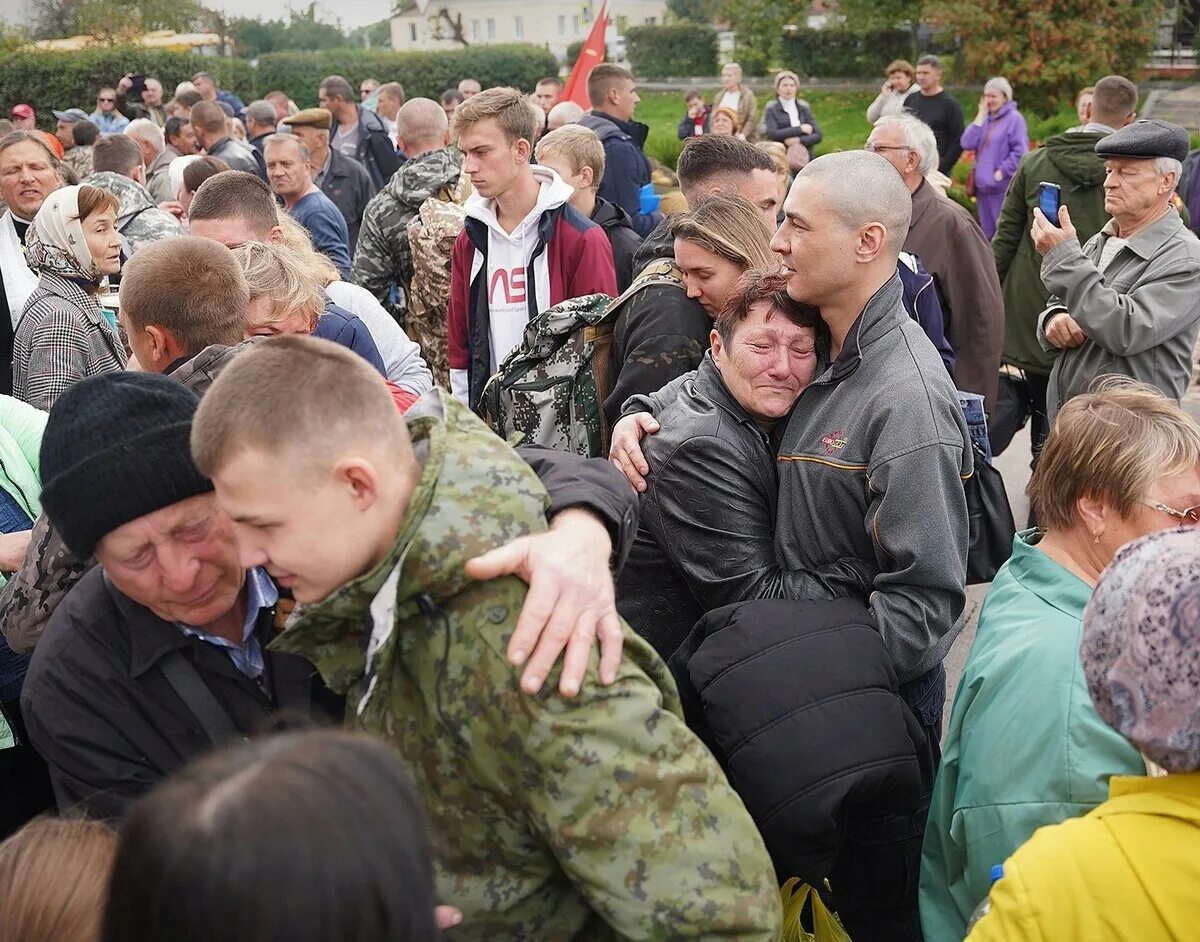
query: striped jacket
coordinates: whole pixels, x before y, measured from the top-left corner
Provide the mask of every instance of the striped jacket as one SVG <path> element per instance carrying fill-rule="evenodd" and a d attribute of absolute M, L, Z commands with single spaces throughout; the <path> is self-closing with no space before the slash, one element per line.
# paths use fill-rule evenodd
<path fill-rule="evenodd" d="M 125 350 L 115 331 L 104 317 L 98 301 L 73 282 L 53 274 L 41 275 L 37 287 L 27 300 L 15 333 L 13 356 L 13 395 L 45 411 L 49 411 L 58 397 L 80 379 L 123 369 L 126 362 Z"/>

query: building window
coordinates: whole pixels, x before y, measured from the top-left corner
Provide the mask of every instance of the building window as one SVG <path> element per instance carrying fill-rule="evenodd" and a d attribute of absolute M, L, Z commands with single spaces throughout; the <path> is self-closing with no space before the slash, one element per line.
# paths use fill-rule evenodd
<path fill-rule="evenodd" d="M 493 41 L 496 37 L 496 20 L 493 18 L 488 18 L 486 22 L 487 30 L 487 38 Z"/>
<path fill-rule="evenodd" d="M 414 22 L 414 24 L 409 24 L 410 40 L 413 44 L 417 42 L 417 26 Z"/>
<path fill-rule="evenodd" d="M 567 19 L 565 15 L 560 14 L 558 17 L 558 35 L 562 36 L 566 36 L 566 27 Z"/>
<path fill-rule="evenodd" d="M 474 41 L 478 41 L 480 37 L 480 20 L 471 20 L 471 39 Z"/>
<path fill-rule="evenodd" d="M 580 19 L 579 15 L 574 15 L 572 18 L 572 22 L 573 34 L 577 36 L 580 34 Z"/>
<path fill-rule="evenodd" d="M 514 23 L 514 33 L 516 39 L 524 39 L 524 33 L 523 16 L 516 16 Z"/>
<path fill-rule="evenodd" d="M 647 16 L 646 19 L 646 25 L 655 25 L 657 18 L 654 16 Z"/>

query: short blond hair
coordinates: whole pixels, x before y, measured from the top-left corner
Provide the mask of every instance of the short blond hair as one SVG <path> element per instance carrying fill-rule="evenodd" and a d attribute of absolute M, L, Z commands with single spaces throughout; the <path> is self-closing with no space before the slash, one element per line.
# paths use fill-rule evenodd
<path fill-rule="evenodd" d="M 754 143 L 755 148 L 770 156 L 775 163 L 777 171 L 782 177 L 791 174 L 787 156 L 787 148 L 783 143 L 775 141 L 760 141 Z"/>
<path fill-rule="evenodd" d="M 1193 470 L 1200 462 L 1200 426 L 1177 405 L 1152 387 L 1121 378 L 1106 378 L 1093 391 L 1071 399 L 1059 411 L 1026 490 L 1041 529 L 1068 529 L 1078 524 L 1077 503 L 1084 496 L 1100 501 L 1126 519 L 1159 479 Z"/>
<path fill-rule="evenodd" d="M 306 317 L 310 331 L 314 329 L 325 306 L 323 286 L 305 257 L 287 245 L 261 242 L 247 242 L 232 251 L 242 269 L 249 291 L 250 302 L 267 295 L 272 301 L 269 323 L 277 323 L 298 310 Z"/>
<path fill-rule="evenodd" d="M 558 154 L 565 158 L 571 167 L 572 174 L 579 174 L 584 167 L 590 167 L 593 173 L 592 190 L 598 188 L 602 181 L 605 170 L 605 157 L 603 145 L 593 130 L 581 125 L 574 124 L 562 127 L 545 135 L 539 142 L 536 148 L 536 155 L 539 160 L 546 154 Z"/>
<path fill-rule="evenodd" d="M 271 338 L 237 357 L 219 376 L 204 398 L 193 420 L 191 446 L 195 463 L 207 477 L 214 477 L 234 453 L 255 448 L 279 458 L 299 450 L 314 468 L 330 467 L 340 456 L 337 451 L 351 441 L 372 443 L 394 450 L 399 464 L 413 461 L 408 429 L 380 375 L 360 356 L 334 342 L 302 335 Z"/>
<path fill-rule="evenodd" d="M 536 139 L 538 128 L 538 117 L 531 108 L 527 98 L 520 90 L 510 87 L 496 87 L 479 93 L 466 100 L 455 109 L 452 124 L 452 135 L 456 140 L 465 129 L 489 119 L 494 119 L 503 131 L 510 145 L 524 139 L 532 145 Z"/>

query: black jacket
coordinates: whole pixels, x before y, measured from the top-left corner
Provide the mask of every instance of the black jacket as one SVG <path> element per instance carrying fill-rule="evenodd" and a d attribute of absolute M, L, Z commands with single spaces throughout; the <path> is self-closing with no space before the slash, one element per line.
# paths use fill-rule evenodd
<path fill-rule="evenodd" d="M 662 215 L 657 212 L 646 214 L 641 213 L 640 194 L 642 187 L 651 182 L 650 165 L 643 151 L 649 129 L 647 125 L 633 121 L 622 121 L 601 111 L 593 111 L 581 119 L 579 123 L 595 132 L 603 145 L 605 156 L 605 172 L 598 192 L 600 196 L 619 206 L 629 214 L 634 228 L 640 235 L 647 236 L 662 220 Z"/>
<path fill-rule="evenodd" d="M 917 753 L 926 740 L 915 717 L 900 698 L 890 657 L 864 604 L 842 599 L 801 603 L 774 600 L 745 603 L 716 610 L 701 621 L 670 660 L 688 724 L 710 748 L 761 831 L 781 881 L 795 875 L 816 887 L 829 875 L 847 837 L 849 819 L 878 818 L 919 809 L 923 789 Z"/>
<path fill-rule="evenodd" d="M 684 290 L 671 285 L 651 285 L 637 292 L 621 309 L 614 327 L 612 354 L 612 390 L 602 406 L 610 429 L 620 417 L 623 404 L 631 396 L 655 392 L 672 380 L 696 369 L 708 349 L 712 320 L 699 302 L 689 298 Z M 675 261 L 669 221 L 664 221 L 647 237 L 635 256 L 633 270 L 635 278 L 650 263 L 664 259 Z"/>
<path fill-rule="evenodd" d="M 640 499 L 640 525 L 617 591 L 620 614 L 667 660 L 705 613 L 732 603 L 768 598 L 830 598 L 854 592 L 866 598 L 876 568 L 859 559 L 840 560 L 816 570 L 783 570 L 776 561 L 775 538 L 778 487 L 774 445 L 727 389 L 711 355 L 706 355 L 694 377 L 685 380 L 672 404 L 658 414 L 662 431 L 644 440 L 645 456 L 653 472 Z"/>
<path fill-rule="evenodd" d="M 22 694 L 22 705 L 31 742 L 47 761 L 60 810 L 78 807 L 92 817 L 122 817 L 129 803 L 184 764 L 214 747 L 195 716 L 177 695 L 160 667 L 167 654 L 180 649 L 241 732 L 247 735 L 263 727 L 270 715 L 280 710 L 340 721 L 342 701 L 326 689 L 314 667 L 303 658 L 266 650 L 275 630 L 274 609 L 263 611 L 256 628 L 266 665 L 262 687 L 239 671 L 225 652 L 180 630 L 122 594 L 97 566 L 86 574 L 56 609 L 33 655 Z"/>
<path fill-rule="evenodd" d="M 350 255 L 354 253 L 364 211 L 375 191 L 368 173 L 360 163 L 346 156 L 331 145 L 329 149 L 330 163 L 318 185 L 321 190 L 337 207 L 347 224 Z"/>
<path fill-rule="evenodd" d="M 622 293 L 632 284 L 635 255 L 643 243 L 642 237 L 634 230 L 629 215 L 620 207 L 598 196 L 595 208 L 591 216 L 592 221 L 603 228 L 611 244 L 617 280 L 618 293 Z"/>
<path fill-rule="evenodd" d="M 209 156 L 217 157 L 229 165 L 230 169 L 253 173 L 265 181 L 267 180 L 265 161 L 262 153 L 249 145 L 233 138 L 225 137 L 216 142 L 207 152 Z"/>
<path fill-rule="evenodd" d="M 811 159 L 813 149 L 822 139 L 822 133 L 810 108 L 804 100 L 796 99 L 796 105 L 800 124 L 810 124 L 814 130 L 808 134 L 799 133 L 799 128 L 791 125 L 789 116 L 777 98 L 767 103 L 764 113 L 765 134 L 771 141 L 784 142 L 791 138 L 798 138 L 808 151 Z"/>
<path fill-rule="evenodd" d="M 378 115 L 360 105 L 358 111 L 357 137 L 358 141 L 355 157 L 368 172 L 372 186 L 372 195 L 383 187 L 404 161 L 397 152 L 386 127 Z M 330 147 L 339 126 L 335 117 L 330 128 Z"/>

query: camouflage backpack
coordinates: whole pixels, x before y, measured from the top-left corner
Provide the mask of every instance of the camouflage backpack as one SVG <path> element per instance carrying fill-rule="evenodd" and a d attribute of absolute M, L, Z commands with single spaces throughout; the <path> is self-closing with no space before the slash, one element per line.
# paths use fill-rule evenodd
<path fill-rule="evenodd" d="M 612 388 L 611 353 L 613 330 L 620 308 L 638 291 L 650 285 L 684 286 L 682 275 L 672 260 L 661 260 L 648 266 L 616 300 L 601 293 L 570 299 L 548 309 L 528 322 L 522 343 L 506 357 L 484 388 L 479 405 L 480 414 L 500 436 L 511 439 L 515 432 L 524 444 L 536 444 L 591 457 L 606 456 L 610 431 L 603 417 L 602 404 Z"/>
<path fill-rule="evenodd" d="M 408 294 L 404 326 L 409 337 L 419 345 L 423 356 L 432 371 L 435 384 L 449 390 L 449 373 L 447 343 L 448 308 L 451 284 L 451 260 L 455 240 L 464 227 L 466 216 L 465 202 L 473 190 L 469 179 L 464 173 L 453 190 L 446 188 L 425 200 L 408 224 L 407 233 L 410 245 L 413 273 Z"/>

